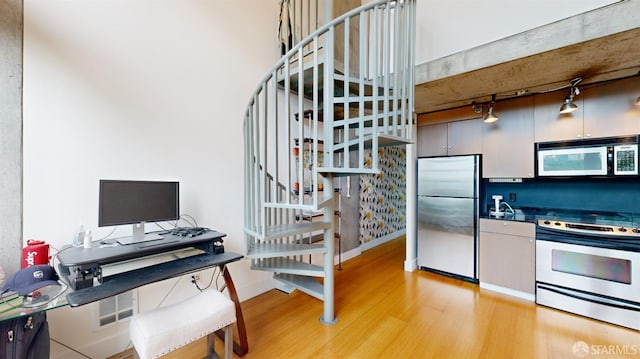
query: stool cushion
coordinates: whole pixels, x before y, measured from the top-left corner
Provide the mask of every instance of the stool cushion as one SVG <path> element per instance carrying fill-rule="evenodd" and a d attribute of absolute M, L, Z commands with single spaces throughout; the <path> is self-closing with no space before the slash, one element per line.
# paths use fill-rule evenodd
<path fill-rule="evenodd" d="M 177 303 L 151 311 L 136 314 L 130 321 L 130 338 L 141 359 L 156 358 L 201 338 L 236 321 L 235 306 L 233 302 L 223 294 L 214 289 L 208 289 L 193 297 Z"/>

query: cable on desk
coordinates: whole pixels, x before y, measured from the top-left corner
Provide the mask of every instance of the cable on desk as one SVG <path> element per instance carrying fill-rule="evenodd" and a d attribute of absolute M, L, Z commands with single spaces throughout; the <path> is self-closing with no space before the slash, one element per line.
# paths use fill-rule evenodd
<path fill-rule="evenodd" d="M 185 222 L 189 223 L 192 227 L 198 227 L 197 220 L 196 222 L 195 218 L 188 214 L 182 214 L 180 217 L 181 220 L 182 218 Z M 193 221 L 193 223 L 192 223 L 182 217 L 186 217 Z"/>

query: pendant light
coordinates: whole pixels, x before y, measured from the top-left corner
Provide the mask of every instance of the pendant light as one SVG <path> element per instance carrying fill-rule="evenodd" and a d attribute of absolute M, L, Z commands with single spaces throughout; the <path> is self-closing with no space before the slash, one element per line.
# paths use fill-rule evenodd
<path fill-rule="evenodd" d="M 491 123 L 495 122 L 499 119 L 498 118 L 493 112 L 493 110 L 495 103 L 496 94 L 493 94 L 492 97 L 491 101 L 489 105 L 487 115 L 484 117 L 483 122 L 486 123 Z"/>

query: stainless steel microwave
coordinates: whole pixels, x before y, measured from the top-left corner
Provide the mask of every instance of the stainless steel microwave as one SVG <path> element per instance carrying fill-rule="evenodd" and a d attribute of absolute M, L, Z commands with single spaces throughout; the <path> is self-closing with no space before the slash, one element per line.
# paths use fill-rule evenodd
<path fill-rule="evenodd" d="M 536 144 L 536 175 L 540 177 L 563 177 L 586 176 L 638 176 L 638 143 L 639 136 L 628 136 L 625 137 L 590 139 L 562 142 L 545 142 Z"/>

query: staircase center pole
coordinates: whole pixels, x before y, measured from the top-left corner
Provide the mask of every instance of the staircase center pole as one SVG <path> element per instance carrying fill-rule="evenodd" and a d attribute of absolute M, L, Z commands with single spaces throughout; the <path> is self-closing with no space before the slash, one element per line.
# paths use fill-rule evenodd
<path fill-rule="evenodd" d="M 327 251 L 324 256 L 324 269 L 325 275 L 323 283 L 323 294 L 324 298 L 323 305 L 323 316 L 320 321 L 324 324 L 329 325 L 335 324 L 336 320 L 334 313 L 334 264 L 335 246 L 334 242 L 335 222 L 335 212 L 333 200 L 330 200 L 328 205 L 323 210 L 323 221 L 331 223 L 330 227 L 326 229 L 323 234 L 323 239 L 324 245 Z M 331 114 L 333 99 L 333 85 L 325 79 L 332 79 L 332 72 L 334 71 L 333 58 L 333 30 L 330 30 L 325 38 L 325 67 L 324 71 L 325 85 L 323 89 L 323 103 L 325 116 L 328 115 L 325 119 L 325 129 L 332 128 L 333 115 Z M 325 197 L 334 197 L 334 179 L 333 174 L 328 173 L 323 176 L 323 181 Z M 323 1 L 323 18 L 324 24 L 328 24 L 333 18 L 333 0 Z M 333 167 L 333 157 L 329 162 Z M 330 156 L 333 156 L 332 150 Z"/>
<path fill-rule="evenodd" d="M 334 235 L 335 229 L 335 222 L 334 218 L 335 214 L 335 205 L 332 199 L 327 206 L 323 210 L 324 220 L 331 223 L 330 227 L 325 230 L 323 234 L 323 239 L 324 245 L 327 250 L 324 256 L 324 267 L 325 275 L 323 283 L 324 305 L 323 317 L 321 318 L 321 322 L 328 325 L 335 324 L 337 320 L 334 315 L 334 267 L 335 245 Z M 328 173 L 323 178 L 324 192 L 331 195 L 333 199 L 334 187 L 334 179 L 333 174 Z"/>

